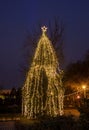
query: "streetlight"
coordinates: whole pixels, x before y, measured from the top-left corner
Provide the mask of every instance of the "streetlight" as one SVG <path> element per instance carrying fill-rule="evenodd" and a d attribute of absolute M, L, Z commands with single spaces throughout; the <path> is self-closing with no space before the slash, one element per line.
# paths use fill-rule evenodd
<path fill-rule="evenodd" d="M 82 86 L 84 93 L 84 98 L 86 98 L 86 86 L 84 85 Z"/>

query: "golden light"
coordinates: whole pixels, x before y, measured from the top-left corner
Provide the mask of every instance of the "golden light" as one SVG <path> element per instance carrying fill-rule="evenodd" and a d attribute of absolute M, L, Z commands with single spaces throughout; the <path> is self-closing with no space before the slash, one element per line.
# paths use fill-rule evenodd
<path fill-rule="evenodd" d="M 83 85 L 82 87 L 84 91 L 84 98 L 86 98 L 86 85 Z"/>
<path fill-rule="evenodd" d="M 37 46 L 34 56 L 33 61 L 31 65 L 30 69 L 28 72 L 26 80 L 22 89 L 22 114 L 25 116 L 29 119 L 37 118 L 38 115 L 42 116 L 45 114 L 48 116 L 54 117 L 57 116 L 57 110 L 59 115 L 63 115 L 63 106 L 64 94 L 64 90 L 62 86 L 62 76 L 63 78 L 61 71 L 57 71 L 59 66 L 58 60 L 56 54 L 56 53 L 49 39 L 45 34 L 47 30 L 47 27 L 44 26 L 40 29 L 42 29 L 42 35 L 39 40 Z"/>
<path fill-rule="evenodd" d="M 86 89 L 86 85 L 83 85 L 82 88 L 85 89 Z"/>

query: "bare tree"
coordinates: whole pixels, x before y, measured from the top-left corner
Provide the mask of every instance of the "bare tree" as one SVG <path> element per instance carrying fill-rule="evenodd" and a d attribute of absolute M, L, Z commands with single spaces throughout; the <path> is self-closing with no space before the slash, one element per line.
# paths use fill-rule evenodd
<path fill-rule="evenodd" d="M 64 48 L 63 44 L 64 46 L 64 25 L 61 21 L 60 23 L 58 18 L 55 18 L 53 22 L 49 22 L 49 33 L 50 37 L 49 35 L 51 42 L 52 40 L 52 43 L 56 51 L 57 55 L 57 56 L 59 60 L 60 65 L 63 63 L 64 59 L 63 46 Z"/>
<path fill-rule="evenodd" d="M 75 90 L 73 91 L 77 91 L 81 89 L 82 89 L 82 85 L 84 85 L 84 83 L 87 87 L 88 90 L 89 88 L 88 89 L 89 84 L 89 49 L 84 56 L 84 58 L 80 59 L 80 60 L 70 64 L 66 67 L 64 75 L 64 82 L 65 80 L 64 84 L 67 89 L 69 85 L 70 89 Z"/>

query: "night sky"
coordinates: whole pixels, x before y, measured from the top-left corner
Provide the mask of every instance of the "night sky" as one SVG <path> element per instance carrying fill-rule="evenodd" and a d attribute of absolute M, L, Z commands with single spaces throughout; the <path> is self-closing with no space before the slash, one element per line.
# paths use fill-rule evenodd
<path fill-rule="evenodd" d="M 55 16 L 59 17 L 64 23 L 65 27 L 65 39 L 64 48 L 65 60 L 66 64 L 67 64 L 73 61 L 76 61 L 83 57 L 86 52 L 89 48 L 89 0 L 0 0 L 0 85 L 3 85 L 4 88 L 10 88 L 14 87 L 18 88 L 20 85 L 21 75 L 19 71 L 19 65 L 20 65 L 23 58 L 23 48 L 25 37 L 26 39 L 26 34 L 27 30 L 34 28 L 38 23 L 40 21 L 42 21 L 45 26 L 49 20 L 52 20 Z"/>

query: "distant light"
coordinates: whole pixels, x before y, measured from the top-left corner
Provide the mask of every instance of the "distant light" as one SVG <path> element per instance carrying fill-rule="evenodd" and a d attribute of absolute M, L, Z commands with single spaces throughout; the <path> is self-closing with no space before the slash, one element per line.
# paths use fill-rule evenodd
<path fill-rule="evenodd" d="M 77 99 L 80 99 L 80 95 L 77 95 Z"/>
<path fill-rule="evenodd" d="M 84 85 L 81 87 L 84 89 L 86 89 L 86 86 Z"/>

